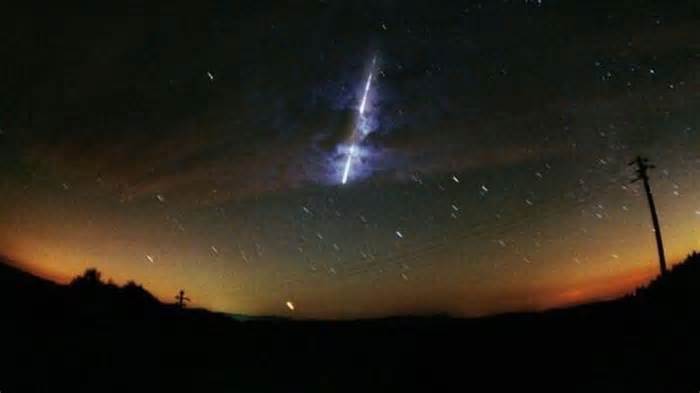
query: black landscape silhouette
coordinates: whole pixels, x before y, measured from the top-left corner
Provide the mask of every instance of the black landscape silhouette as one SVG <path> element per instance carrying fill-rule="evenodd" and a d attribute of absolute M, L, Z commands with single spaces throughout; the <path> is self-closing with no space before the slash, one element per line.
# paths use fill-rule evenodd
<path fill-rule="evenodd" d="M 282 0 L 9 1 L 0 6 L 0 393 L 47 392 L 345 393 L 386 392 L 700 392 L 700 254 L 684 255 L 700 247 L 700 0 Z"/>
<path fill-rule="evenodd" d="M 541 389 L 578 392 L 627 391 L 697 391 L 700 364 L 696 360 L 700 347 L 698 302 L 700 298 L 700 254 L 694 253 L 668 273 L 621 299 L 535 313 L 514 313 L 474 319 L 457 319 L 444 316 L 406 317 L 350 321 L 296 321 L 277 318 L 252 318 L 243 322 L 225 314 L 162 303 L 133 281 L 123 286 L 103 282 L 98 271 L 90 269 L 67 285 L 58 285 L 9 266 L 8 261 L 0 265 L 0 295 L 3 300 L 3 344 L 0 380 L 2 392 L 29 391 L 238 391 L 265 392 L 292 391 L 439 391 L 455 386 L 493 391 Z"/>

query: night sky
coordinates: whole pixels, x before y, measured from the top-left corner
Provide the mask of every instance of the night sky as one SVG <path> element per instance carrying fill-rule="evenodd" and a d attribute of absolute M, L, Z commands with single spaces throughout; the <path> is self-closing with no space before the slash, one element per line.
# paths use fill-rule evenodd
<path fill-rule="evenodd" d="M 700 30 L 700 5 L 694 1 L 453 1 L 239 1 L 89 2 L 44 6 L 21 1 L 0 20 L 0 252 L 36 274 L 65 282 L 88 267 L 95 267 L 119 284 L 133 278 L 167 302 L 183 287 L 195 305 L 232 313 L 342 318 L 405 314 L 448 313 L 459 316 L 544 308 L 619 295 L 659 273 L 647 202 L 628 162 L 641 153 L 658 165 L 650 174 L 669 260 L 675 262 L 700 245 Z M 366 136 L 359 144 L 347 185 L 339 182 L 348 147 L 358 126 L 358 109 L 369 72 L 375 76 L 367 99 Z"/>

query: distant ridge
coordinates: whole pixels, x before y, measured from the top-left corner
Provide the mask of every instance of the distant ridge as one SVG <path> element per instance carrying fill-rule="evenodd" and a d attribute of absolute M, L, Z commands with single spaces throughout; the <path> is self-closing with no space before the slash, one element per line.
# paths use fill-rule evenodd
<path fill-rule="evenodd" d="M 591 392 L 599 391 L 678 392 L 696 391 L 700 383 L 700 367 L 696 361 L 700 348 L 700 314 L 697 310 L 700 296 L 700 255 L 694 253 L 664 276 L 619 299 L 539 312 L 522 312 L 467 319 L 444 316 L 404 316 L 344 321 L 302 320 L 217 313 L 202 309 L 181 308 L 160 302 L 137 283 L 118 285 L 102 282 L 96 273 L 86 272 L 67 285 L 57 285 L 0 262 L 0 298 L 4 299 L 0 335 L 4 339 L 0 361 L 0 390 L 11 392 L 35 391 L 108 392 L 143 391 L 279 392 L 284 391 L 325 392 L 453 391 L 455 386 L 471 391 L 544 391 Z"/>
<path fill-rule="evenodd" d="M 127 315 L 134 312 L 160 314 L 187 313 L 192 315 L 224 317 L 238 322 L 272 322 L 289 321 L 288 318 L 276 316 L 254 316 L 242 314 L 216 312 L 200 308 L 192 308 L 178 309 L 174 303 L 162 303 L 146 289 L 131 280 L 121 287 L 110 282 L 101 282 L 93 288 L 80 287 L 78 277 L 71 284 L 63 285 L 34 275 L 14 266 L 16 263 L 6 256 L 0 255 L 0 296 L 12 299 L 22 299 L 21 304 L 16 301 L 10 302 L 9 311 L 19 311 L 23 308 L 40 309 L 45 306 L 55 313 L 59 311 L 70 313 L 76 311 L 96 314 L 118 311 Z M 485 320 L 526 319 L 545 313 L 555 314 L 585 311 L 592 309 L 617 307 L 623 303 L 636 302 L 669 302 L 693 298 L 700 298 L 700 253 L 693 251 L 684 261 L 672 267 L 666 276 L 658 276 L 648 283 L 617 299 L 591 302 L 536 312 L 515 312 L 491 315 L 467 319 Z M 369 318 L 360 320 L 393 322 L 397 323 L 422 319 L 434 321 L 456 319 L 445 314 L 419 316 L 401 315 L 378 318 Z M 323 320 L 309 320 L 309 322 L 319 322 Z"/>

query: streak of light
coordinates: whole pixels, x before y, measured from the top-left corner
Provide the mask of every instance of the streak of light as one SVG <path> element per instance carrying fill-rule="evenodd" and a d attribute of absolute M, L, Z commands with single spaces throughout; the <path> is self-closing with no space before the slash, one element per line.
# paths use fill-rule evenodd
<path fill-rule="evenodd" d="M 376 63 L 376 55 L 372 61 L 372 69 L 369 73 L 366 81 L 361 102 L 359 108 L 359 120 L 353 133 L 352 137 L 351 137 L 353 141 L 357 140 L 358 136 L 357 128 L 359 124 L 363 123 L 367 100 L 371 88 L 373 77 L 373 70 Z M 353 156 L 355 152 L 355 143 L 353 142 L 348 153 L 347 159 L 344 167 L 342 179 L 342 184 L 346 184 L 350 173 L 352 161 Z"/>
<path fill-rule="evenodd" d="M 348 177 L 353 156 L 354 155 L 355 145 L 353 145 L 355 144 L 351 145 L 350 150 L 347 157 L 346 163 L 344 168 L 342 180 L 342 184 L 346 184 Z"/>

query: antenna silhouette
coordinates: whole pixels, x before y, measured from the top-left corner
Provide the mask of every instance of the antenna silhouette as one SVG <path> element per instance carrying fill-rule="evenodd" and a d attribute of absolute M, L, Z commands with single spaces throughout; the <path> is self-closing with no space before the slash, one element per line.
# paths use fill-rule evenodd
<path fill-rule="evenodd" d="M 649 164 L 649 159 L 638 155 L 635 160 L 629 163 L 630 166 L 635 165 L 637 176 L 630 182 L 633 183 L 642 180 L 646 194 L 648 203 L 650 210 L 658 252 L 661 275 L 665 275 L 667 271 L 665 255 L 661 233 L 657 212 L 650 186 L 649 184 L 648 169 L 655 169 L 654 165 Z"/>
<path fill-rule="evenodd" d="M 188 301 L 190 301 L 190 299 L 184 295 L 185 293 L 185 291 L 181 289 L 178 294 L 175 298 L 178 302 L 177 303 L 178 306 L 182 308 L 185 307 L 185 303 Z"/>

